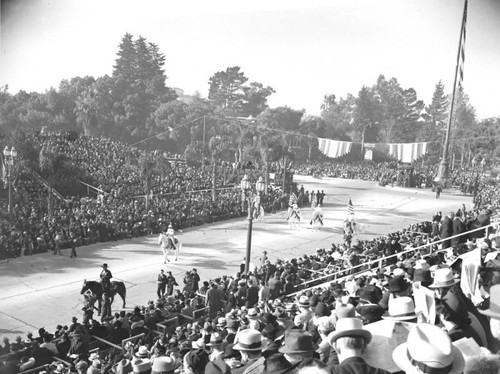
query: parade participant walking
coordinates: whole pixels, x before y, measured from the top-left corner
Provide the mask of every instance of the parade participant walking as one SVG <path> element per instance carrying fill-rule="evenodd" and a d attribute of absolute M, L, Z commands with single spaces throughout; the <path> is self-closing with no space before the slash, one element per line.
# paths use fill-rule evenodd
<path fill-rule="evenodd" d="M 112 315 L 111 306 L 111 301 L 107 293 L 105 291 L 102 296 L 101 318 L 101 322 L 105 321 L 106 318 L 111 316 Z"/>
<path fill-rule="evenodd" d="M 166 292 L 167 296 L 169 296 L 173 295 L 174 286 L 178 286 L 178 284 L 173 276 L 171 271 L 168 271 L 167 274 L 167 288 Z"/>
<path fill-rule="evenodd" d="M 111 282 L 110 281 L 112 277 L 112 274 L 108 267 L 107 263 L 104 263 L 102 266 L 103 269 L 100 274 L 101 283 L 103 290 L 104 293 L 110 293 L 111 286 Z"/>
<path fill-rule="evenodd" d="M 158 245 L 160 245 L 160 247 L 163 253 L 164 257 L 164 265 L 168 262 L 170 262 L 168 258 L 168 251 L 170 244 L 170 240 L 168 236 L 166 231 L 165 230 L 159 235 L 158 240 Z"/>
<path fill-rule="evenodd" d="M 160 274 L 158 274 L 157 285 L 157 294 L 158 298 L 162 298 L 165 294 L 165 291 L 168 280 L 167 276 L 165 274 L 163 269 L 161 269 L 160 272 Z"/>
<path fill-rule="evenodd" d="M 323 220 L 323 215 L 321 206 L 320 204 L 312 210 L 312 217 L 310 223 L 310 225 L 312 225 L 313 230 L 317 230 L 324 225 Z"/>

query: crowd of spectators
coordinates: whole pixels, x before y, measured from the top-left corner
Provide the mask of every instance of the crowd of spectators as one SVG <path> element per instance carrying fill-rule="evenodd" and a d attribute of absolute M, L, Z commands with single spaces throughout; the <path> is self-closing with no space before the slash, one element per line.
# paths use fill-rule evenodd
<path fill-rule="evenodd" d="M 404 230 L 371 240 L 338 243 L 299 258 L 271 261 L 264 251 L 259 264 L 246 273 L 244 265 L 239 273 L 203 281 L 199 287 L 189 272 L 158 298 L 129 312 L 122 310 L 100 319 L 90 304 L 85 304 L 82 322 L 75 316 L 67 326 L 60 325 L 50 332 L 40 328 L 37 336 L 18 337 L 14 343 L 4 339 L 1 349 L 0 374 L 9 374 L 28 371 L 54 374 L 79 373 L 83 374 L 250 373 L 384 373 L 395 370 L 402 372 L 477 373 L 498 373 L 500 369 L 500 258 L 500 230 L 496 227 L 455 238 L 468 229 L 486 227 L 492 222 L 499 207 L 500 186 L 492 183 L 477 193 L 477 210 L 467 211 L 464 207 L 444 215 L 437 211 L 430 221 L 412 225 Z M 0 246 L 17 242 L 17 251 L 32 251 L 36 245 L 43 249 L 51 249 L 61 245 L 83 244 L 157 232 L 168 222 L 197 224 L 195 220 L 204 214 L 210 191 L 188 194 L 189 199 L 169 200 L 160 198 L 146 210 L 144 201 L 124 199 L 126 187 L 116 192 L 100 183 L 104 193 L 97 198 L 75 199 L 59 205 L 50 218 L 32 207 L 16 207 L 17 224 L 25 222 L 12 236 L 12 226 L 3 226 Z M 377 336 L 376 324 L 393 322 L 389 332 L 402 325 L 406 327 L 405 343 L 386 351 L 397 338 L 390 338 L 382 348 L 371 343 Z M 219 202 L 213 209 L 222 209 L 221 220 L 242 213 L 241 192 L 236 189 L 218 193 L 234 204 Z M 370 167 L 359 166 L 358 178 L 377 178 Z M 427 301 L 434 309 L 421 308 L 422 294 Z M 184 188 L 203 187 L 182 181 Z M 120 163 L 120 157 L 115 155 L 110 162 Z M 373 349 L 371 359 L 366 356 L 369 347 Z M 194 210 L 193 217 L 181 216 Z M 132 336 L 122 349 L 117 347 Z"/>
<path fill-rule="evenodd" d="M 389 185 L 394 186 L 426 188 L 432 188 L 436 186 L 435 178 L 438 172 L 437 166 L 424 165 L 420 163 L 415 163 L 408 165 L 395 162 L 342 161 L 328 160 L 330 161 L 312 162 L 295 167 L 295 173 L 317 177 L 328 177 L 374 181 L 383 186 Z M 465 195 L 472 195 L 482 188 L 484 184 L 484 169 L 481 173 L 478 169 L 470 168 L 458 168 L 451 171 L 450 177 L 453 187 L 457 188 Z"/>
<path fill-rule="evenodd" d="M 330 248 L 318 248 L 315 254 L 292 259 L 271 261 L 264 251 L 258 263 L 246 274 L 243 264 L 240 272 L 201 282 L 193 281 L 192 272 L 187 272 L 184 279 L 173 282 L 159 298 L 129 312 L 122 310 L 100 320 L 93 313 L 85 314 L 81 324 L 76 316 L 68 326 L 58 326 L 50 333 L 41 328 L 37 337 L 18 338 L 12 343 L 4 339 L 2 353 L 8 355 L 0 368 L 2 374 L 13 373 L 34 368 L 56 374 L 75 372 L 88 374 L 107 373 L 272 373 L 343 372 L 353 365 L 364 373 L 372 373 L 373 367 L 381 367 L 377 373 L 389 373 L 386 346 L 376 351 L 379 361 L 363 355 L 377 331 L 371 326 L 392 321 L 407 327 L 407 345 L 395 347 L 392 363 L 403 372 L 414 372 L 421 362 L 442 369 L 441 373 L 498 373 L 500 369 L 499 351 L 500 347 L 499 319 L 500 291 L 500 235 L 490 227 L 476 235 L 467 234 L 463 239 L 446 241 L 445 220 L 434 217 L 432 222 L 424 222 L 370 241 L 355 241 L 350 248 L 344 243 L 332 244 Z M 466 212 L 463 207 L 455 213 L 464 223 L 468 221 L 487 227 L 493 212 L 491 206 L 477 211 Z M 479 282 L 460 281 L 470 276 L 470 268 L 474 263 L 466 254 L 478 252 Z M 423 310 L 418 298 L 425 288 L 433 297 L 434 310 Z M 118 346 L 126 339 L 139 336 L 125 343 L 122 349 L 112 348 L 97 337 Z M 400 353 L 404 347 L 414 358 L 407 363 Z M 438 352 L 442 355 L 438 363 L 431 363 Z M 463 349 L 464 353 L 453 347 L 452 342 Z M 168 322 L 177 320 L 173 328 Z M 381 263 L 379 259 L 392 255 Z M 415 345 L 426 346 L 421 351 Z"/>
<path fill-rule="evenodd" d="M 163 165 L 168 165 L 165 172 L 153 174 L 150 197 L 146 203 L 138 161 L 146 153 L 137 149 L 109 139 L 82 136 L 75 140 L 70 140 L 66 136 L 54 134 L 39 134 L 30 139 L 40 148 L 49 147 L 57 153 L 66 155 L 72 165 L 78 166 L 91 186 L 96 186 L 96 193 L 89 196 L 72 196 L 54 200 L 51 215 L 48 211 L 46 188 L 28 167 L 21 168 L 15 186 L 17 199 L 10 218 L 5 214 L 0 217 L 0 259 L 51 251 L 56 254 L 58 248 L 78 247 L 84 245 L 141 236 L 159 232 L 171 222 L 176 230 L 205 223 L 242 216 L 246 212 L 239 183 L 244 173 L 255 174 L 253 180 L 259 177 L 254 170 L 234 169 L 232 165 L 220 164 L 214 174 L 211 169 L 188 164 L 175 155 L 161 155 Z M 270 187 L 260 201 L 266 212 L 280 210 L 287 199 L 279 189 Z M 214 197 L 212 175 L 216 175 L 215 187 L 217 192 Z M 2 211 L 8 212 L 4 205 Z"/>

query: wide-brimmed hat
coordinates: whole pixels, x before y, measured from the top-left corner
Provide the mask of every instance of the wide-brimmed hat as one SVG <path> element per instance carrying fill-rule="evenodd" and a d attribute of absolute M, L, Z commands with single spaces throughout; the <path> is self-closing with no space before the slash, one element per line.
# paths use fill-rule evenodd
<path fill-rule="evenodd" d="M 225 317 L 221 317 L 219 318 L 218 318 L 217 322 L 217 326 L 220 327 L 225 327 L 227 324 L 227 319 Z"/>
<path fill-rule="evenodd" d="M 335 313 L 338 319 L 343 318 L 351 318 L 355 317 L 355 309 L 353 305 L 349 303 L 345 304 L 338 304 L 335 309 Z"/>
<path fill-rule="evenodd" d="M 374 304 L 378 303 L 381 299 L 382 297 L 382 293 L 381 289 L 374 285 L 368 285 L 363 287 L 358 290 L 358 294 L 359 298 Z"/>
<path fill-rule="evenodd" d="M 415 307 L 413 299 L 410 297 L 404 296 L 406 297 L 398 297 L 389 299 L 388 304 L 388 311 L 382 318 L 386 319 L 403 321 L 417 318 L 415 311 Z"/>
<path fill-rule="evenodd" d="M 404 291 L 408 289 L 410 285 L 405 279 L 403 275 L 398 275 L 400 276 L 396 276 L 389 280 L 388 285 L 389 291 L 392 292 L 399 292 Z"/>
<path fill-rule="evenodd" d="M 455 278 L 451 269 L 449 268 L 446 268 L 442 269 L 437 269 L 434 274 L 434 279 L 433 283 L 428 287 L 430 288 L 441 288 L 450 287 L 459 282 L 460 280 Z"/>
<path fill-rule="evenodd" d="M 133 372 L 131 361 L 126 359 L 123 359 L 113 366 L 113 371 L 118 374 L 127 374 Z"/>
<path fill-rule="evenodd" d="M 172 358 L 168 356 L 161 356 L 159 357 L 155 357 L 152 365 L 152 369 L 151 374 L 172 373 L 174 372 L 175 368 L 175 360 Z"/>
<path fill-rule="evenodd" d="M 255 308 L 250 308 L 246 314 L 247 318 L 252 319 L 257 319 L 259 316 L 259 314 Z"/>
<path fill-rule="evenodd" d="M 425 372 L 435 372 L 453 374 L 463 373 L 465 362 L 461 353 L 452 343 L 447 333 L 439 327 L 431 324 L 416 324 L 410 331 L 408 335 L 407 342 L 398 346 L 393 350 L 392 357 L 395 364 L 406 373 L 413 374 Z"/>
<path fill-rule="evenodd" d="M 140 346 L 135 354 L 135 356 L 139 358 L 143 358 L 148 357 L 149 353 L 147 346 Z"/>
<path fill-rule="evenodd" d="M 370 303 L 366 303 L 360 302 L 356 307 L 357 312 L 363 319 L 366 323 L 370 323 L 375 322 L 381 320 L 382 315 L 385 313 L 385 309 L 378 304 Z"/>
<path fill-rule="evenodd" d="M 428 270 L 430 267 L 429 263 L 425 260 L 424 259 L 420 259 L 416 261 L 414 267 L 415 270 Z"/>
<path fill-rule="evenodd" d="M 358 336 L 364 338 L 367 344 L 372 340 L 372 334 L 367 330 L 363 330 L 363 323 L 361 319 L 357 318 L 342 318 L 337 321 L 336 326 L 336 330 L 332 332 L 328 335 L 328 342 L 333 346 L 334 342 L 338 339 L 342 337 L 354 337 Z"/>
<path fill-rule="evenodd" d="M 312 352 L 314 351 L 313 342 L 313 337 L 308 333 L 303 332 L 299 330 L 291 330 L 285 333 L 284 344 L 283 346 L 279 348 L 279 352 L 284 353 L 301 353 Z"/>
<path fill-rule="evenodd" d="M 416 269 L 414 272 L 413 277 L 413 281 L 416 282 L 420 282 L 423 286 L 427 286 L 431 284 L 433 281 L 432 275 L 430 270 Z"/>
<path fill-rule="evenodd" d="M 289 372 L 296 368 L 300 363 L 292 364 L 285 358 L 283 354 L 275 353 L 267 358 L 264 363 L 264 368 L 262 372 L 264 374 L 284 374 Z"/>
<path fill-rule="evenodd" d="M 223 360 L 217 359 L 216 360 L 209 362 L 206 366 L 204 372 L 206 374 L 231 374 L 231 369 Z"/>
<path fill-rule="evenodd" d="M 106 263 L 104 263 L 100 266 L 102 267 L 106 267 L 109 265 Z"/>
<path fill-rule="evenodd" d="M 322 332 L 326 335 L 335 330 L 335 319 L 330 316 L 325 316 L 317 319 L 317 328 L 318 332 Z"/>
<path fill-rule="evenodd" d="M 490 302 L 489 309 L 483 310 L 479 310 L 479 312 L 483 314 L 491 317 L 496 319 L 500 319 L 500 285 L 495 285 L 490 288 Z"/>
<path fill-rule="evenodd" d="M 299 307 L 305 308 L 309 308 L 310 306 L 310 301 L 308 297 L 304 295 L 305 296 L 300 296 L 298 303 Z"/>
<path fill-rule="evenodd" d="M 205 344 L 208 346 L 218 346 L 223 344 L 223 340 L 222 336 L 218 333 L 212 333 L 210 337 L 210 339 L 209 343 Z"/>
<path fill-rule="evenodd" d="M 252 329 L 248 329 L 240 332 L 238 336 L 238 341 L 232 348 L 236 350 L 253 351 L 258 351 L 262 350 L 262 337 L 260 332 L 256 330 Z"/>
<path fill-rule="evenodd" d="M 151 370 L 151 361 L 148 359 L 141 359 L 134 361 L 133 365 L 132 363 L 133 373 L 139 374 L 142 373 L 149 373 Z"/>
<path fill-rule="evenodd" d="M 205 349 L 205 342 L 204 338 L 200 338 L 195 341 L 192 341 L 192 348 L 195 349 Z"/>
<path fill-rule="evenodd" d="M 300 353 L 313 352 L 314 350 L 312 338 L 311 334 L 297 330 L 290 330 L 285 333 L 285 338 L 283 346 L 278 349 L 282 353 Z"/>

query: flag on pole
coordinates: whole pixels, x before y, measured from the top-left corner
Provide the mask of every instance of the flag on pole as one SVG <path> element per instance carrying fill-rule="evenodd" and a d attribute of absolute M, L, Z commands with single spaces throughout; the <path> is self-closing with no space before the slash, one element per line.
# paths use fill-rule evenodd
<path fill-rule="evenodd" d="M 347 208 L 347 218 L 350 222 L 351 221 L 354 219 L 354 207 L 352 203 L 351 199 L 350 197 L 349 202 Z"/>
<path fill-rule="evenodd" d="M 462 23 L 460 41 L 459 49 L 458 64 L 458 86 L 459 90 L 462 90 L 463 77 L 464 73 L 465 51 L 466 32 L 467 12 L 467 4 L 468 0 L 465 0 L 465 3 Z"/>

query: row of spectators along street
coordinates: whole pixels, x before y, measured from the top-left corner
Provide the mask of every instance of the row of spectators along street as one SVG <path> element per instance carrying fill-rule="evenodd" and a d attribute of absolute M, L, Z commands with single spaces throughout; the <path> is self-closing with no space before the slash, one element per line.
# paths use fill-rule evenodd
<path fill-rule="evenodd" d="M 499 369 L 500 327 L 500 265 L 495 252 L 500 248 L 500 237 L 491 229 L 467 236 L 449 239 L 407 254 L 401 252 L 477 227 L 484 227 L 496 219 L 500 186 L 492 184 L 478 191 L 478 210 L 470 211 L 457 207 L 455 214 L 434 215 L 431 221 L 411 226 L 406 230 L 364 242 L 326 244 L 313 255 L 272 263 L 265 255 L 254 274 L 225 275 L 215 279 L 197 282 L 188 274 L 158 299 L 136 307 L 133 312 L 114 312 L 104 319 L 89 307 L 71 321 L 61 321 L 61 326 L 44 329 L 12 342 L 3 341 L 1 373 L 33 372 L 66 373 L 185 373 L 304 373 L 340 372 L 385 373 L 369 366 L 379 367 L 393 351 L 375 349 L 376 334 L 369 329 L 381 322 L 394 321 L 408 327 L 407 342 L 394 347 L 395 370 L 414 373 L 417 367 L 442 373 L 497 373 Z M 107 203 L 74 200 L 75 206 L 59 208 L 52 221 L 40 226 L 42 230 L 60 232 L 73 222 L 72 213 L 82 221 L 97 222 L 113 210 L 123 212 L 124 220 L 150 222 L 138 235 L 154 233 L 160 217 L 167 223 L 171 216 L 158 216 L 163 209 L 153 210 L 153 217 L 147 221 L 142 215 L 128 216 L 141 209 L 147 215 L 141 203 L 119 204 L 125 198 L 110 188 Z M 435 312 L 416 309 L 423 287 L 429 290 L 435 305 Z M 394 254 L 382 264 L 364 265 L 358 269 L 366 272 L 361 275 L 354 274 L 353 266 Z M 451 346 L 451 341 L 466 341 L 468 355 L 464 355 Z M 366 364 L 364 353 L 372 346 L 379 359 Z M 464 255 L 479 251 L 481 259 L 475 273 L 470 268 L 477 263 Z M 238 193 L 236 189 L 233 206 L 235 215 L 242 213 Z M 102 236 L 96 226 L 93 240 L 119 239 L 109 234 Z M 17 207 L 36 223 L 39 215 Z M 358 178 L 375 178 L 373 173 L 362 171 Z M 463 282 L 474 274 L 480 282 Z M 341 278 L 337 280 L 330 275 L 341 270 Z M 5 239 L 8 226 L 3 226 L 4 243 L 12 243 Z M 85 244 L 85 236 L 77 236 L 78 243 Z M 129 336 L 133 339 L 119 347 Z M 326 280 L 331 283 L 319 288 Z M 202 187 L 193 183 L 191 188 Z M 365 168 L 352 166 L 359 171 Z"/>

